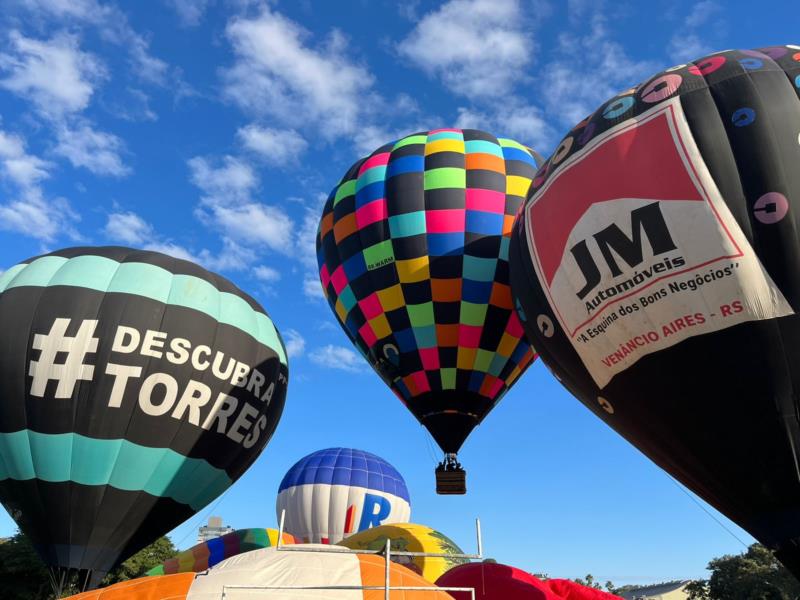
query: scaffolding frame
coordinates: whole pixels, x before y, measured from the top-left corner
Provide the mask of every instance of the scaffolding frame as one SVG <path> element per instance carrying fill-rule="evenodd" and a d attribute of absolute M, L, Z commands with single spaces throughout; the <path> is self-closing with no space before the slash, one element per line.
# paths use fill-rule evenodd
<path fill-rule="evenodd" d="M 391 539 L 387 538 L 385 547 L 381 550 L 354 550 L 347 548 L 331 546 L 327 548 L 302 548 L 306 544 L 290 545 L 282 545 L 285 520 L 285 510 L 281 510 L 278 536 L 275 550 L 279 552 L 290 552 L 358 554 L 366 554 L 383 555 L 385 559 L 385 578 L 383 586 L 270 586 L 239 585 L 233 584 L 223 586 L 221 599 L 226 600 L 228 590 L 249 591 L 289 591 L 293 590 L 368 591 L 384 591 L 384 600 L 390 600 L 392 591 L 425 591 L 435 593 L 460 592 L 469 593 L 471 600 L 475 600 L 475 589 L 470 587 L 404 586 L 390 586 L 391 555 L 400 556 L 435 558 L 461 558 L 471 560 L 483 558 L 482 539 L 480 519 L 476 518 L 476 528 L 477 554 L 459 554 L 431 553 L 407 551 L 391 551 Z"/>

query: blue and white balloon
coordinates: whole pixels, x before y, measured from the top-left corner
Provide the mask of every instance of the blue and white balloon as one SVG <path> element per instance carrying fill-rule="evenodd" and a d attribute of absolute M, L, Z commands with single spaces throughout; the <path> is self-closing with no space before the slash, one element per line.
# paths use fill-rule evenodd
<path fill-rule="evenodd" d="M 276 506 L 278 518 L 285 509 L 285 531 L 309 543 L 321 543 L 334 544 L 354 533 L 385 524 L 410 522 L 410 498 L 404 479 L 395 468 L 383 459 L 371 453 L 349 448 L 331 448 L 312 453 L 299 461 L 287 472 L 280 485 Z"/>

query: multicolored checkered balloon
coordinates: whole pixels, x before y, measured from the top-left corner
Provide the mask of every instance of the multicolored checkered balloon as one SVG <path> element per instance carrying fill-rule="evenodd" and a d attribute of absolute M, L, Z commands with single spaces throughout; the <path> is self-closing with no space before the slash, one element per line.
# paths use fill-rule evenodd
<path fill-rule="evenodd" d="M 509 236 L 514 218 L 537 170 L 533 151 L 517 142 L 475 130 L 440 129 L 408 136 L 382 147 L 353 165 L 327 199 L 316 239 L 320 276 L 325 295 L 348 337 L 447 454 L 456 453 L 467 437 L 536 357 L 513 310 L 508 271 Z"/>

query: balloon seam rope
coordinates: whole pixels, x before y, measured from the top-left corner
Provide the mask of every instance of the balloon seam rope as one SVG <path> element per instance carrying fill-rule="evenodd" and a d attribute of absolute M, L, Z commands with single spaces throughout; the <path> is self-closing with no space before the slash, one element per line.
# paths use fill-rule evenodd
<path fill-rule="evenodd" d="M 381 555 L 386 553 L 386 549 L 375 550 L 353 549 L 331 546 L 323 548 L 319 547 L 311 548 L 305 548 L 306 544 L 288 545 L 282 545 L 286 509 L 282 509 L 279 522 L 278 539 L 274 550 L 280 552 L 292 552 L 358 554 L 366 554 Z M 397 556 L 439 558 L 455 558 L 475 560 L 483 559 L 482 539 L 480 519 L 476 517 L 476 533 L 478 548 L 477 554 L 451 553 L 435 553 L 408 551 L 392 550 L 391 554 Z"/>
<path fill-rule="evenodd" d="M 708 510 L 691 494 L 676 480 L 670 475 L 665 472 L 666 476 L 686 495 L 712 519 L 723 529 L 741 544 L 743 547 L 748 548 L 748 545 L 742 540 L 720 520 Z"/>

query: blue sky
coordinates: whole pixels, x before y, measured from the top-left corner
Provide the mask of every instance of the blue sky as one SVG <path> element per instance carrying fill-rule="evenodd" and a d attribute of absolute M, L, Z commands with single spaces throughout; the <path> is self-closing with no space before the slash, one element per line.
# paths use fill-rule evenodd
<path fill-rule="evenodd" d="M 429 437 L 350 347 L 325 303 L 315 272 L 314 237 L 323 199 L 356 158 L 406 133 L 445 126 L 475 127 L 517 139 L 548 155 L 564 132 L 609 97 L 664 68 L 716 50 L 797 43 L 798 7 L 787 0 L 756 7 L 750 2 L 475 0 L 436 2 L 373 0 L 336 1 L 158 0 L 113 3 L 96 0 L 5 0 L 0 18 L 0 270 L 33 255 L 64 246 L 115 244 L 149 248 L 188 258 L 227 276 L 263 303 L 284 335 L 291 357 L 289 394 L 282 422 L 262 456 L 213 510 L 234 527 L 275 526 L 274 501 L 282 474 L 302 455 L 327 446 L 353 446 L 383 455 L 405 475 L 412 495 L 412 520 L 440 529 L 468 550 L 474 550 L 473 517 L 482 517 L 487 554 L 530 571 L 571 578 L 589 573 L 618 583 L 701 577 L 710 558 L 743 550 L 743 546 L 662 472 L 568 395 L 539 363 L 532 367 L 466 444 L 461 456 L 469 472 L 467 497 L 436 497 L 432 472 L 439 455 Z M 199 517 L 172 532 L 181 548 L 193 544 Z M 747 544 L 752 538 L 717 515 L 726 528 Z M 0 537 L 12 533 L 14 522 L 0 514 Z"/>

